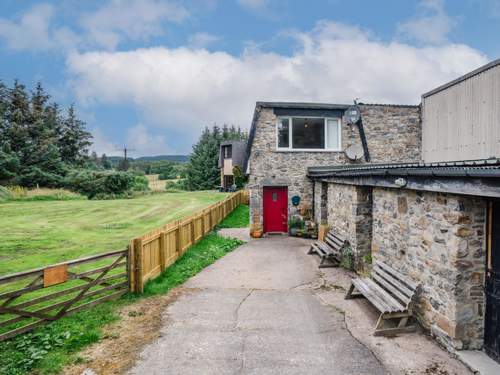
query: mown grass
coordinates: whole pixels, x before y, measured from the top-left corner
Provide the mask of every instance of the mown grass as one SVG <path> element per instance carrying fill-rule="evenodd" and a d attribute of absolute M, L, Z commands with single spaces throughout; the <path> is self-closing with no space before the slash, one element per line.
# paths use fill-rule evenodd
<path fill-rule="evenodd" d="M 130 199 L 107 200 L 103 201 L 93 200 L 31 201 L 12 201 L 0 203 L 0 225 L 2 236 L 0 243 L 0 275 L 31 269 L 99 253 L 125 248 L 130 239 L 162 225 L 172 220 L 187 216 L 224 198 L 227 194 L 215 192 L 181 192 L 175 194 L 161 193 Z"/>
<path fill-rule="evenodd" d="M 119 319 L 117 312 L 120 306 L 137 301 L 138 299 L 166 293 L 240 245 L 242 241 L 235 239 L 220 237 L 216 232 L 211 232 L 191 248 L 174 264 L 156 279 L 147 283 L 143 295 L 128 294 L 116 301 L 107 302 L 90 309 L 63 318 L 47 325 L 31 333 L 19 336 L 13 339 L 0 343 L 0 374 L 11 375 L 17 375 L 29 373 L 40 374 L 56 374 L 67 364 L 79 362 L 83 359 L 78 356 L 78 351 L 92 343 L 98 342 L 102 337 L 102 328 L 106 325 Z"/>
<path fill-rule="evenodd" d="M 223 222 L 218 225 L 219 228 L 244 228 L 249 226 L 249 205 L 240 205 L 233 210 L 226 218 Z"/>

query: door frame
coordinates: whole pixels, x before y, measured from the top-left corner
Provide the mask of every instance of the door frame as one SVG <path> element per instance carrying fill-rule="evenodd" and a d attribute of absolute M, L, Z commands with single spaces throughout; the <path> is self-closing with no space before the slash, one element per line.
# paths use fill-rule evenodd
<path fill-rule="evenodd" d="M 288 199 L 288 186 L 286 185 L 267 185 L 262 187 L 262 208 L 263 228 L 263 232 L 266 233 L 288 233 L 288 218 L 289 214 Z M 285 231 L 266 231 L 266 219 L 264 203 L 265 201 L 264 197 L 264 193 L 265 189 L 274 189 L 272 188 L 279 189 L 285 190 L 284 191 L 285 200 L 286 208 L 286 216 Z"/>

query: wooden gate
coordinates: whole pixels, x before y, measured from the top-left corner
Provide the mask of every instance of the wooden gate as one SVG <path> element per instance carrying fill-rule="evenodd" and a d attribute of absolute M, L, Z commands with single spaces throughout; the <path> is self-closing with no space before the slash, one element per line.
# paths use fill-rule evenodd
<path fill-rule="evenodd" d="M 107 300 L 119 297 L 128 290 L 127 263 L 128 249 L 124 249 L 61 263 L 41 268 L 0 277 L 0 341 L 33 329 L 48 322 L 56 320 L 68 314 L 73 313 Z"/>

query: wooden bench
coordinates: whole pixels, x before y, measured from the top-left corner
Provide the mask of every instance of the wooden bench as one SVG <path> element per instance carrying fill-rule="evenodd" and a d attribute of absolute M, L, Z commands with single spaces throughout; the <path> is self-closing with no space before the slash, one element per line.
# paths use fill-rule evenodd
<path fill-rule="evenodd" d="M 324 241 L 317 241 L 312 244 L 308 254 L 318 254 L 321 260 L 320 263 L 319 268 L 330 267 L 335 267 L 339 265 L 341 260 L 342 252 L 343 248 L 347 245 L 347 241 L 342 237 L 336 233 L 331 229 L 327 234 Z"/>
<path fill-rule="evenodd" d="M 374 265 L 370 278 L 357 278 L 351 280 L 351 285 L 345 297 L 347 299 L 358 297 L 365 297 L 380 311 L 380 315 L 376 325 L 374 334 L 375 336 L 382 335 L 387 336 L 407 332 L 415 331 L 415 325 L 408 325 L 409 318 L 412 317 L 412 308 L 416 292 L 418 285 L 407 277 L 386 264 L 377 261 Z M 395 324 L 388 326 L 387 322 L 392 322 Z"/>

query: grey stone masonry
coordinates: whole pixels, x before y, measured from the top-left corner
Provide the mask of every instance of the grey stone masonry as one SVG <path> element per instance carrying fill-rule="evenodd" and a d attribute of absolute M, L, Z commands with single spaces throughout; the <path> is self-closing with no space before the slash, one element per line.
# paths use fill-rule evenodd
<path fill-rule="evenodd" d="M 448 194 L 379 188 L 373 188 L 373 223 L 372 254 L 374 259 L 386 262 L 421 284 L 422 288 L 416 308 L 416 313 L 420 321 L 442 343 L 451 349 L 480 349 L 483 343 L 484 317 L 484 301 L 483 284 L 485 269 L 485 235 L 486 203 L 484 199 Z"/>
<path fill-rule="evenodd" d="M 348 240 L 350 249 L 354 260 L 354 268 L 359 270 L 363 268 L 365 256 L 371 254 L 372 220 L 372 196 L 370 187 L 336 184 L 329 184 L 327 205 L 328 215 L 328 225 L 342 236 Z"/>
<path fill-rule="evenodd" d="M 308 166 L 330 166 L 351 163 L 342 152 L 276 151 L 276 124 L 278 119 L 274 112 L 273 108 L 264 107 L 256 109 L 255 131 L 248 162 L 249 168 L 249 181 L 247 187 L 250 192 L 250 200 L 251 230 L 261 230 L 263 221 L 262 212 L 262 195 L 264 186 L 288 186 L 289 210 L 291 197 L 297 195 L 301 197 L 302 205 L 312 208 L 312 183 L 306 175 Z M 421 147 L 420 106 L 360 105 L 368 147 L 373 162 L 406 162 L 419 160 Z M 342 122 L 341 129 L 341 149 L 344 150 L 352 144 L 361 144 L 357 126 L 351 127 Z M 319 219 L 315 208 L 315 220 Z M 320 199 L 321 194 L 316 194 L 316 198 Z"/>

